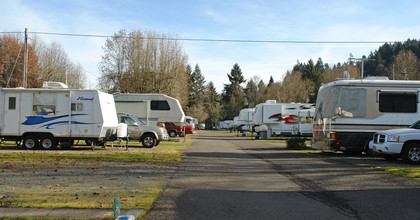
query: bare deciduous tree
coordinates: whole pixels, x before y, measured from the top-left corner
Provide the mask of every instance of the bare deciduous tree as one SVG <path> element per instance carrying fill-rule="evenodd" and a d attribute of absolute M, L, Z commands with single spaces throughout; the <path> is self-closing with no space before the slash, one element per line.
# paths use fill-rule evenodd
<path fill-rule="evenodd" d="M 188 75 L 187 66 L 188 58 L 184 52 L 181 44 L 170 36 L 154 32 L 137 30 L 129 33 L 125 30 L 121 30 L 111 38 L 107 40 L 103 48 L 104 52 L 99 68 L 101 72 L 99 80 L 99 84 L 101 88 L 109 92 L 154 93 L 163 93 L 178 99 L 184 106 L 188 100 Z"/>
<path fill-rule="evenodd" d="M 388 71 L 391 79 L 392 77 L 393 79 L 393 73 L 392 66 L 394 69 L 395 79 L 403 79 L 418 80 L 420 79 L 419 60 L 417 56 L 410 50 L 401 50 L 395 58 L 393 65 L 390 66 L 390 70 Z"/>
<path fill-rule="evenodd" d="M 32 40 L 39 61 L 39 65 L 42 71 L 41 75 L 43 81 L 52 81 L 65 83 L 71 88 L 86 88 L 86 76 L 82 67 L 80 64 L 73 64 L 69 59 L 67 54 L 59 43 L 55 42 L 48 44 L 44 43 L 40 38 L 35 37 L 33 41 Z"/>

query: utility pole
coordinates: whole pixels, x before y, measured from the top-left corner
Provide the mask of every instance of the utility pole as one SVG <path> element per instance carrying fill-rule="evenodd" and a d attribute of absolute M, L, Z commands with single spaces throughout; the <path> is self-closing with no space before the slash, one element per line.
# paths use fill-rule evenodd
<path fill-rule="evenodd" d="M 22 87 L 25 88 L 27 87 L 27 77 L 28 53 L 28 28 L 25 28 L 25 32 L 24 49 L 24 57 L 23 61 L 22 82 Z"/>

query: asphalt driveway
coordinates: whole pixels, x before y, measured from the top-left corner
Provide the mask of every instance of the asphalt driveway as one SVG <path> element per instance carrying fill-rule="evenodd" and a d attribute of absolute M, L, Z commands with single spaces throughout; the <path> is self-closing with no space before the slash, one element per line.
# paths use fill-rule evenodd
<path fill-rule="evenodd" d="M 287 150 L 267 143 L 232 136 L 230 133 L 217 131 L 202 131 L 193 137 L 193 143 L 186 151 L 186 157 L 180 165 L 179 169 L 169 182 L 144 219 L 417 219 L 420 214 L 420 181 L 407 179 L 375 171 L 372 166 L 384 166 L 388 162 L 378 158 L 374 159 L 365 157 L 350 157 L 338 155 L 329 156 L 321 155 L 309 155 L 303 152 Z"/>

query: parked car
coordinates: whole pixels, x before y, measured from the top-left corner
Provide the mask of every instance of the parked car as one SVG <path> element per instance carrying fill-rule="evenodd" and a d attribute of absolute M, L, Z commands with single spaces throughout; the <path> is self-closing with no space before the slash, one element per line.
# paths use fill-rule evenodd
<path fill-rule="evenodd" d="M 165 122 L 165 127 L 170 137 L 176 137 L 177 135 L 181 137 L 185 136 L 184 135 L 184 131 L 185 129 L 185 134 L 193 134 L 193 130 L 192 126 L 190 126 L 182 124 L 178 125 L 172 122 Z"/>
<path fill-rule="evenodd" d="M 128 136 L 130 140 L 137 140 L 142 143 L 143 146 L 149 148 L 159 145 L 160 141 L 165 141 L 169 139 L 168 134 L 166 129 L 162 127 L 145 125 L 145 124 L 132 115 L 127 113 L 117 113 L 119 122 L 127 124 L 128 132 Z"/>
<path fill-rule="evenodd" d="M 408 128 L 396 129 L 387 130 L 379 132 L 374 135 L 373 140 L 369 143 L 369 147 L 372 151 L 377 152 L 382 154 L 385 159 L 390 160 L 394 160 L 401 156 L 406 163 L 416 164 L 420 164 L 420 121 L 417 121 Z"/>

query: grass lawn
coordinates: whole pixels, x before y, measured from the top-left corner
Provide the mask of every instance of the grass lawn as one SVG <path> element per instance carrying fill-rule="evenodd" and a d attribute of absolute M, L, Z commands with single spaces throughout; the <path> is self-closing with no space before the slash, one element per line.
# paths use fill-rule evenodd
<path fill-rule="evenodd" d="M 191 144 L 191 140 L 188 136 L 186 139 L 181 138 L 179 142 L 163 142 L 152 148 L 144 148 L 137 142 L 128 142 L 128 150 L 117 145 L 104 147 L 97 147 L 93 152 L 89 146 L 77 145 L 71 150 L 25 150 L 17 148 L 15 142 L 2 142 L 0 148 L 0 207 L 64 208 L 112 208 L 114 197 L 119 196 L 123 209 L 141 209 L 148 210 L 166 183 L 167 179 L 176 168 L 182 157 L 182 150 Z"/>

